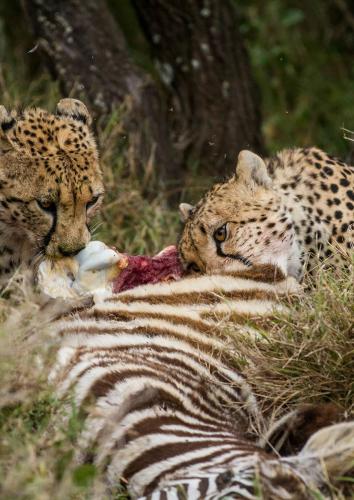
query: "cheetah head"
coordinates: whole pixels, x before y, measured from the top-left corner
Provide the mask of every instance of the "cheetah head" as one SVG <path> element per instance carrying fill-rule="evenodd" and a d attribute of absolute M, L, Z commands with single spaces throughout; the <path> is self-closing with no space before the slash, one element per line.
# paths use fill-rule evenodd
<path fill-rule="evenodd" d="M 301 268 L 299 254 L 291 215 L 284 205 L 280 196 L 272 187 L 272 180 L 262 159 L 249 151 L 242 151 L 239 156 L 235 175 L 226 182 L 214 186 L 196 206 L 180 204 L 181 217 L 185 224 L 179 244 L 179 252 L 186 271 L 213 273 L 225 270 L 232 270 L 249 267 L 255 264 L 275 264 L 285 273 L 299 278 Z"/>
<path fill-rule="evenodd" d="M 74 255 L 90 241 L 89 221 L 99 207 L 103 196 L 103 186 L 96 145 L 90 129 L 91 118 L 86 107 L 82 102 L 72 99 L 63 99 L 57 104 L 56 113 L 52 114 L 39 108 L 27 109 L 19 115 L 14 112 L 8 112 L 0 105 L 0 221 L 5 232 L 16 235 L 20 246 L 25 239 L 33 248 L 35 253 L 39 252 L 51 257 Z"/>

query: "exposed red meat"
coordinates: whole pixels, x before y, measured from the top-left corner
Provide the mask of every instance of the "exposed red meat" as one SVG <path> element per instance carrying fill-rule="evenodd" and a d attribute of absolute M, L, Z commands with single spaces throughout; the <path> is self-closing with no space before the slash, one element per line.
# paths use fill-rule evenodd
<path fill-rule="evenodd" d="M 173 280 L 178 280 L 182 275 L 182 267 L 179 260 L 177 249 L 175 246 L 169 246 L 157 255 L 152 257 L 146 256 L 127 256 L 127 265 L 113 281 L 113 292 L 118 293 L 135 287 L 139 285 L 155 283 L 162 281 Z"/>

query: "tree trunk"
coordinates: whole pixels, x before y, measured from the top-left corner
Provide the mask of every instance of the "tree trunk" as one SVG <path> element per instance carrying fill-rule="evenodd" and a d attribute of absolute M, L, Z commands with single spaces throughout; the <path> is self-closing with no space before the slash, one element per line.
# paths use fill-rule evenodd
<path fill-rule="evenodd" d="M 181 185 L 181 170 L 189 161 L 199 164 L 205 173 L 219 176 L 229 172 L 234 165 L 236 156 L 241 149 L 248 148 L 258 152 L 263 151 L 257 95 L 250 71 L 247 54 L 238 31 L 236 14 L 230 0 L 133 0 L 135 8 L 148 40 L 166 92 L 147 74 L 135 65 L 129 56 L 125 40 L 107 7 L 105 0 L 23 0 L 40 47 L 53 74 L 59 81 L 64 92 L 86 100 L 97 116 L 106 116 L 119 106 L 123 119 L 123 134 L 129 138 L 128 161 L 135 171 L 152 170 L 157 178 Z"/>
<path fill-rule="evenodd" d="M 125 40 L 109 11 L 104 0 L 23 0 L 26 11 L 50 70 L 59 81 L 65 95 L 73 95 L 84 99 L 97 116 L 106 116 L 119 106 L 123 114 L 123 129 L 129 140 L 129 150 L 128 157 L 131 165 L 141 173 L 149 165 L 153 165 L 155 174 L 165 180 L 178 176 L 176 164 L 168 135 L 167 113 L 155 82 L 134 65 L 128 54 Z"/>
<path fill-rule="evenodd" d="M 263 153 L 263 143 L 260 129 L 261 121 L 258 95 L 251 73 L 247 54 L 238 29 L 238 21 L 234 7 L 230 0 L 133 0 L 135 8 L 152 47 L 152 54 L 161 76 L 169 91 L 170 100 L 169 115 L 175 146 L 186 153 L 212 175 L 229 173 L 238 152 L 244 148 Z"/>

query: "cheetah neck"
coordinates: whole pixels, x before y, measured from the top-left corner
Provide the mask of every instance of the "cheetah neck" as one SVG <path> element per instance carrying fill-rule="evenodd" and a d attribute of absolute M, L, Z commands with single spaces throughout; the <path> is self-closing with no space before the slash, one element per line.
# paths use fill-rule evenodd
<path fill-rule="evenodd" d="M 273 183 L 273 187 L 280 195 L 285 206 L 293 221 L 296 238 L 298 257 L 301 263 L 302 268 L 309 263 L 312 258 L 324 255 L 323 251 L 327 246 L 330 240 L 331 230 L 331 224 L 323 218 L 323 213 L 318 202 L 318 194 L 314 188 L 314 180 L 312 176 L 316 174 L 312 165 L 307 163 L 302 149 L 301 150 L 286 151 L 277 157 L 278 163 L 269 167 L 272 171 Z"/>

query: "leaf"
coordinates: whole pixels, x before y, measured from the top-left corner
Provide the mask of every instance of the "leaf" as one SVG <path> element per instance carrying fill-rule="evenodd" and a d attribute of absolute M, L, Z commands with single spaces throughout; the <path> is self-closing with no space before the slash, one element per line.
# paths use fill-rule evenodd
<path fill-rule="evenodd" d="M 288 27 L 293 26 L 300 23 L 304 18 L 304 12 L 298 9 L 291 9 L 287 10 L 282 20 L 283 25 Z"/>

